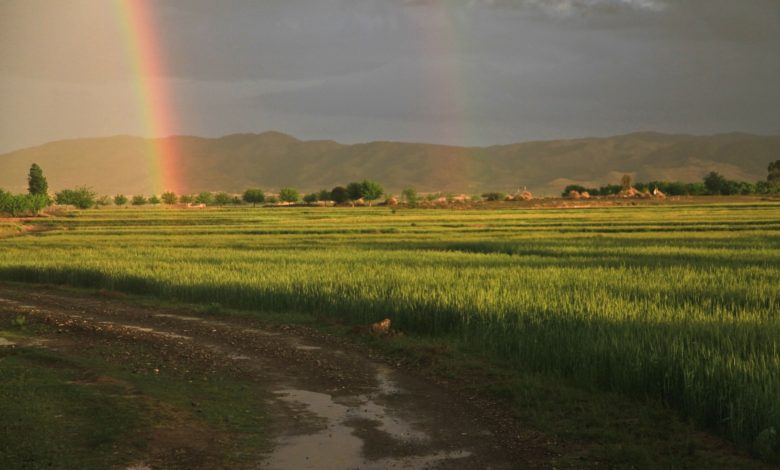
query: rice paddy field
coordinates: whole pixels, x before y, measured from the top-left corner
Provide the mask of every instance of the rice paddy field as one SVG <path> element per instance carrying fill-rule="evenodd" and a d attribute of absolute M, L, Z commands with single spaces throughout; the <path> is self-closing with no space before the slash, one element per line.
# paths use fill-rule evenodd
<path fill-rule="evenodd" d="M 744 446 L 780 427 L 780 203 L 759 202 L 732 204 L 564 209 L 422 210 L 375 208 L 234 208 L 201 210 L 105 209 L 78 212 L 72 217 L 40 218 L 30 222 L 53 230 L 0 239 L 0 279 L 110 289 L 160 298 L 263 312 L 309 312 L 351 324 L 369 324 L 389 317 L 399 330 L 416 335 L 450 338 L 515 366 L 566 379 L 577 385 L 662 401 L 696 423 Z"/>

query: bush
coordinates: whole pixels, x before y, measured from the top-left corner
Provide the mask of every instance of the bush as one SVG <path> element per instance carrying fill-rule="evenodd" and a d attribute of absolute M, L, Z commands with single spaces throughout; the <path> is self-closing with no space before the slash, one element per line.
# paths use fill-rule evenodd
<path fill-rule="evenodd" d="M 96 193 L 86 186 L 82 186 L 75 189 L 66 189 L 56 193 L 55 199 L 58 204 L 71 205 L 81 209 L 86 209 L 94 206 L 96 202 Z"/>
<path fill-rule="evenodd" d="M 318 201 L 318 194 L 316 193 L 308 193 L 310 194 L 306 194 L 303 198 L 303 201 L 310 204 Z"/>
<path fill-rule="evenodd" d="M 114 196 L 114 204 L 118 206 L 122 206 L 127 204 L 128 200 L 129 199 L 125 196 L 121 194 Z"/>
<path fill-rule="evenodd" d="M 176 203 L 178 199 L 177 195 L 173 192 L 169 191 L 168 192 L 164 192 L 161 197 L 162 201 L 166 204 L 171 205 Z"/>
<path fill-rule="evenodd" d="M 147 204 L 147 199 L 142 195 L 134 195 L 132 199 L 131 204 L 137 206 L 143 205 Z"/>

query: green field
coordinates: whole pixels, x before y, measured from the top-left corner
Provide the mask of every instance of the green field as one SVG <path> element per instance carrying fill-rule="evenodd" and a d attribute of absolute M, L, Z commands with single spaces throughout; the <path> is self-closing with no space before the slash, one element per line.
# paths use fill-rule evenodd
<path fill-rule="evenodd" d="M 780 203 L 747 204 L 485 211 L 302 208 L 185 210 L 107 209 L 83 211 L 74 217 L 40 218 L 31 223 L 51 226 L 54 230 L 0 240 L 0 279 L 111 289 L 181 301 L 257 311 L 308 312 L 352 324 L 365 324 L 389 317 L 401 331 L 425 336 L 446 337 L 518 367 L 562 378 L 579 386 L 663 401 L 681 414 L 745 447 L 771 427 L 780 430 Z"/>

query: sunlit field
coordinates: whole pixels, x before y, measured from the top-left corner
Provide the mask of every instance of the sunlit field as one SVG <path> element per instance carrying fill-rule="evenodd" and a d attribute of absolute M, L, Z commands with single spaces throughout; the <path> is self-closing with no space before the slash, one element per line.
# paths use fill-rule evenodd
<path fill-rule="evenodd" d="M 82 211 L 74 217 L 42 218 L 32 223 L 53 226 L 51 231 L 0 239 L 0 279 L 15 281 L 58 283 L 152 295 L 162 298 L 262 312 L 310 312 L 351 324 L 367 324 L 389 317 L 402 332 L 451 338 L 519 367 L 566 378 L 575 384 L 663 401 L 684 415 L 740 444 L 750 444 L 764 429 L 780 427 L 780 203 L 537 210 L 492 210 L 480 211 L 301 208 L 241 208 L 198 210 L 105 209 Z"/>

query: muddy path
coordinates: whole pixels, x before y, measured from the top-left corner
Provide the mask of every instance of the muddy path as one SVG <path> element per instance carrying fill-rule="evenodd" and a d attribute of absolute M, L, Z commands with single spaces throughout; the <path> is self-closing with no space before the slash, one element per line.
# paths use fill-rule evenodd
<path fill-rule="evenodd" d="M 48 326 L 37 333 L 34 340 L 0 339 L 0 347 L 40 347 L 71 354 L 88 354 L 93 347 L 103 351 L 102 359 L 133 368 L 133 374 L 198 374 L 209 380 L 225 376 L 246 382 L 263 401 L 268 418 L 265 439 L 267 445 L 256 448 L 246 467 L 276 469 L 332 469 L 436 468 L 459 469 L 550 468 L 544 450 L 523 440 L 523 433 L 511 419 L 495 420 L 503 412 L 497 408 L 489 412 L 443 386 L 400 369 L 375 356 L 364 347 L 299 326 L 269 324 L 244 317 L 207 314 L 180 309 L 145 307 L 120 299 L 41 288 L 26 288 L 0 284 L 0 322 L 24 315 L 28 321 Z M 209 429 L 189 429 L 185 420 L 168 432 L 186 437 L 178 439 L 154 439 L 149 455 L 137 455 L 135 468 L 219 466 L 218 433 L 209 434 Z M 131 343 L 147 345 L 144 361 L 132 361 L 119 345 Z M 106 352 L 105 345 L 116 345 L 116 355 Z"/>

